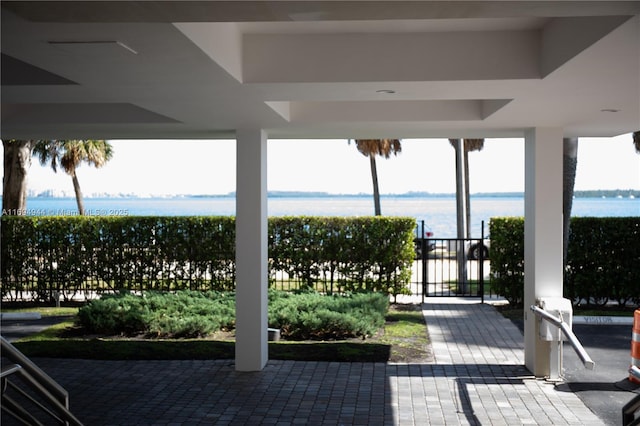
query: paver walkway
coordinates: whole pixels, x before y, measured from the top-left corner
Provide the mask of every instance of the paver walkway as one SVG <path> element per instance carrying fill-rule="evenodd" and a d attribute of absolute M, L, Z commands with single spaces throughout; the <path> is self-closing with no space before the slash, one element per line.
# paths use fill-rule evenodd
<path fill-rule="evenodd" d="M 436 365 L 432 367 L 433 371 L 444 371 L 441 375 L 434 377 L 435 387 L 443 390 L 437 396 L 444 400 L 439 404 L 443 408 L 442 417 L 433 417 L 434 407 L 427 405 L 427 421 L 433 424 L 509 425 L 531 424 L 548 425 L 603 425 L 602 421 L 573 393 L 557 391 L 554 385 L 543 380 L 534 378 L 524 366 L 524 344 L 522 334 L 512 322 L 501 315 L 490 305 L 478 304 L 477 300 L 456 298 L 428 298 L 423 310 L 432 342 Z M 451 415 L 442 422 L 441 418 L 445 416 L 444 406 L 450 409 L 452 404 L 456 416 Z M 425 387 L 430 387 L 433 383 L 425 383 Z"/>
<path fill-rule="evenodd" d="M 231 361 L 114 361 L 35 359 L 36 363 L 69 391 L 72 412 L 87 425 L 441 425 L 510 425 L 529 424 L 552 425 L 599 425 L 603 423 L 573 393 L 556 391 L 552 384 L 533 378 L 523 366 L 523 339 L 517 328 L 488 305 L 483 305 L 474 300 L 451 298 L 429 298 L 423 309 L 432 341 L 435 362 L 427 364 L 407 364 L 270 361 L 262 372 L 237 373 Z"/>

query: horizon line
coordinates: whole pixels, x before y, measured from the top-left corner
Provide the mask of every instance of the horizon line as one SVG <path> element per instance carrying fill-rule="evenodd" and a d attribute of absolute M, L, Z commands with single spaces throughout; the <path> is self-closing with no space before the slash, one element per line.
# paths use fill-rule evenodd
<path fill-rule="evenodd" d="M 193 194 L 183 193 L 165 194 L 143 193 L 125 193 L 121 192 L 115 193 L 98 192 L 91 194 L 85 194 L 83 198 L 177 198 L 181 197 L 188 198 L 218 198 L 235 197 L 236 191 L 222 194 Z M 268 197 L 276 198 L 293 197 L 372 197 L 373 193 L 334 193 L 323 191 L 294 191 L 273 190 L 268 192 Z M 574 190 L 574 197 L 595 196 L 640 196 L 640 189 L 593 189 L 589 190 Z M 409 191 L 402 193 L 381 193 L 380 197 L 456 197 L 456 192 L 433 193 L 426 191 Z M 28 195 L 27 198 L 76 198 L 70 191 L 62 191 L 49 189 L 34 195 Z M 525 195 L 525 191 L 493 191 L 489 192 L 479 192 L 471 193 L 470 196 L 481 197 L 499 196 L 506 197 L 520 197 Z M 55 195 L 61 193 L 64 195 Z"/>

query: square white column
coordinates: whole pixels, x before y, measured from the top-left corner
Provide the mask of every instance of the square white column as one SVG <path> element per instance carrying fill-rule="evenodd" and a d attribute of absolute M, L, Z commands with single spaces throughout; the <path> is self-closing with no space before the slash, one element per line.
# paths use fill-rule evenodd
<path fill-rule="evenodd" d="M 235 357 L 237 371 L 258 371 L 264 368 L 268 360 L 267 312 L 268 302 L 268 267 L 267 176 L 267 135 L 262 129 L 239 129 L 236 133 L 237 167 L 236 208 L 236 334 Z"/>
<path fill-rule="evenodd" d="M 538 323 L 536 317 L 529 308 L 540 297 L 563 297 L 563 134 L 562 128 L 535 128 L 526 132 L 525 137 L 525 287 L 524 291 L 525 341 L 525 366 L 537 376 L 545 376 L 549 375 L 550 343 L 538 339 Z"/>

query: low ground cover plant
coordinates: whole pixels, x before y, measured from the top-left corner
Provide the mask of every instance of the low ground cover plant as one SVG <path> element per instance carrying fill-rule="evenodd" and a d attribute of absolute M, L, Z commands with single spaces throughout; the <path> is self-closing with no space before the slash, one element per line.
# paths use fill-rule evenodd
<path fill-rule="evenodd" d="M 197 337 L 207 335 L 215 331 L 233 328 L 235 321 L 235 302 L 232 294 L 221 292 L 199 292 L 186 290 L 173 293 L 147 292 L 142 295 L 136 295 L 129 293 L 122 293 L 104 296 L 79 309 L 78 316 L 80 325 L 91 333 L 133 335 L 144 334 L 151 337 Z"/>
<path fill-rule="evenodd" d="M 383 294 L 371 292 L 329 296 L 314 292 L 306 292 L 296 293 L 271 291 L 269 295 L 269 326 L 281 329 L 281 334 L 284 338 L 292 340 L 328 340 L 370 336 L 384 326 L 385 316 L 389 306 L 388 297 Z"/>
<path fill-rule="evenodd" d="M 186 290 L 173 293 L 147 292 L 142 295 L 127 293 L 105 296 L 82 307 L 78 313 L 79 324 L 89 333 L 116 335 L 144 335 L 148 337 L 204 337 L 216 331 L 229 331 L 235 328 L 235 294 L 231 292 L 199 292 Z M 388 297 L 379 293 L 368 292 L 329 296 L 314 292 L 301 292 L 295 293 L 271 290 L 269 294 L 269 327 L 280 328 L 282 337 L 291 340 L 330 340 L 369 336 L 384 326 L 385 316 L 389 306 Z"/>

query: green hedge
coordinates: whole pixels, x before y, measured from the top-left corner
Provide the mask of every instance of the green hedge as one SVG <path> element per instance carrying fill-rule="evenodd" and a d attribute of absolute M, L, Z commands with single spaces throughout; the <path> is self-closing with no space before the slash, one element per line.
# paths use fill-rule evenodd
<path fill-rule="evenodd" d="M 491 264 L 491 288 L 499 295 L 503 296 L 512 304 L 518 305 L 523 303 L 524 289 L 524 218 L 491 218 L 489 224 L 491 240 L 490 254 Z"/>
<path fill-rule="evenodd" d="M 571 228 L 566 267 L 564 277 L 564 296 L 579 304 L 605 303 L 610 300 L 616 301 L 624 305 L 628 303 L 640 304 L 640 217 L 597 218 L 593 217 L 577 217 L 571 219 Z M 514 304 L 522 304 L 524 295 L 524 218 L 492 218 L 490 222 L 491 248 L 491 279 L 492 287 L 498 293 Z"/>
<path fill-rule="evenodd" d="M 2 221 L 2 255 L 0 272 L 3 298 L 35 297 L 42 300 L 51 300 L 56 291 L 71 297 L 76 292 L 171 290 L 231 291 L 235 289 L 235 217 L 23 217 L 3 216 Z M 348 291 L 373 290 L 395 295 L 405 292 L 411 274 L 410 267 L 414 256 L 412 243 L 415 220 L 411 218 L 365 217 L 357 218 L 297 217 L 269 218 L 269 277 L 273 284 L 277 271 L 286 273 L 289 279 L 310 287 L 319 282 L 325 283 L 327 290 Z"/>
<path fill-rule="evenodd" d="M 408 218 L 371 217 L 352 218 L 331 217 L 278 217 L 269 219 L 269 244 L 270 272 L 283 271 L 291 276 L 299 278 L 307 287 L 312 287 L 315 282 L 334 284 L 342 291 L 373 290 L 395 295 L 403 293 L 411 276 L 411 267 L 414 257 L 413 234 L 416 225 L 414 219 Z"/>
<path fill-rule="evenodd" d="M 81 291 L 130 290 L 174 290 L 206 287 L 216 290 L 228 290 L 234 288 L 235 224 L 234 218 L 222 217 L 6 217 L 2 218 L 2 256 L 1 274 L 3 298 L 8 291 L 33 293 L 36 298 L 50 301 L 54 291 L 70 293 Z"/>
<path fill-rule="evenodd" d="M 583 217 L 572 219 L 565 277 L 565 295 L 586 304 L 605 302 L 609 299 L 614 300 L 624 305 L 628 302 L 640 305 L 640 217 L 612 218 L 600 218 Z"/>

